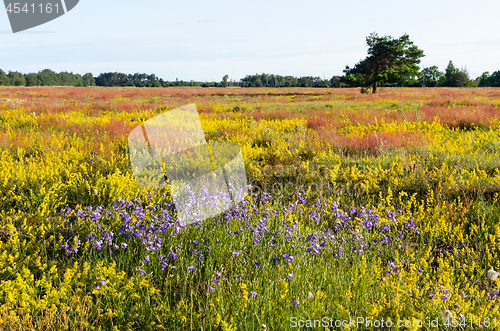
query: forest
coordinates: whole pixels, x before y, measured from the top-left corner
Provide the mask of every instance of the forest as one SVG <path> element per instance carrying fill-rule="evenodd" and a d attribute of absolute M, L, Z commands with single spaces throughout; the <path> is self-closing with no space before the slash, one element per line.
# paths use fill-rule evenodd
<path fill-rule="evenodd" d="M 168 87 L 181 86 L 204 87 L 228 87 L 232 86 L 247 87 L 309 87 L 326 88 L 361 87 L 366 84 L 347 80 L 346 76 L 334 76 L 329 79 L 319 77 L 307 76 L 302 77 L 286 76 L 265 73 L 248 75 L 238 81 L 230 80 L 227 74 L 218 82 L 209 82 L 175 79 L 171 81 L 165 80 L 153 74 L 138 73 L 130 74 L 115 72 L 100 73 L 96 78 L 90 72 L 83 75 L 65 71 L 57 73 L 49 69 L 42 70 L 37 73 L 30 73 L 24 74 L 17 71 L 6 72 L 0 69 L 0 86 L 74 86 L 78 87 L 97 86 L 122 87 Z M 437 66 L 427 67 L 418 72 L 417 76 L 410 79 L 400 79 L 390 78 L 383 82 L 383 86 L 394 87 L 500 87 L 500 70 L 491 73 L 487 72 L 472 80 L 466 68 L 456 68 L 451 60 L 445 70 L 441 72 Z"/>

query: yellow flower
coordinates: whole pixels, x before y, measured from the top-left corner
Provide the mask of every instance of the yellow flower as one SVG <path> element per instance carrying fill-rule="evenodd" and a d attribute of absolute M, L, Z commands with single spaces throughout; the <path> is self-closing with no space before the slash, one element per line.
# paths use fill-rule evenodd
<path fill-rule="evenodd" d="M 280 286 L 280 293 L 281 299 L 284 299 L 286 296 L 288 292 L 288 283 L 284 281 L 281 281 Z"/>
<path fill-rule="evenodd" d="M 216 317 L 215 315 L 214 326 L 217 328 L 219 325 L 221 321 L 221 317 L 219 313 L 217 313 Z"/>
<path fill-rule="evenodd" d="M 249 299 L 248 298 L 248 294 L 247 285 L 243 283 L 243 284 L 240 285 L 241 296 L 241 300 L 243 304 L 244 309 L 245 308 L 247 307 L 247 303 Z"/>
<path fill-rule="evenodd" d="M 226 321 L 221 321 L 221 329 L 224 331 L 235 331 L 238 329 L 235 327 L 231 324 L 224 322 Z"/>

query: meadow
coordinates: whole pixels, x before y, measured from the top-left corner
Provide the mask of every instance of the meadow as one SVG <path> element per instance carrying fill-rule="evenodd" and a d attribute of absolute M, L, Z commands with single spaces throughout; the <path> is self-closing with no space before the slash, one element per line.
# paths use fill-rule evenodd
<path fill-rule="evenodd" d="M 359 89 L 279 88 L 88 88 L 57 87 L 16 88 L 1 87 L 0 100 L 0 329 L 7 330 L 360 330 L 500 330 L 498 273 L 500 246 L 500 88 L 383 88 L 376 94 L 361 94 Z M 148 190 L 135 184 L 128 153 L 127 135 L 140 123 L 159 114 L 192 103 L 196 104 L 207 141 L 229 141 L 241 146 L 251 192 L 243 202 L 216 217 L 185 226 L 178 223 L 169 188 Z M 373 320 L 372 325 L 343 323 L 361 318 Z"/>

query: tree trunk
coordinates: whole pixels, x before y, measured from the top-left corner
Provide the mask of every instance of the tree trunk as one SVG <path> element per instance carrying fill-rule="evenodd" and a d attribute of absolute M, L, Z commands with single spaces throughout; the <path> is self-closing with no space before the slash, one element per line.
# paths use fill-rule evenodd
<path fill-rule="evenodd" d="M 375 94 L 377 89 L 377 81 L 374 81 L 373 86 L 373 88 L 372 93 Z"/>

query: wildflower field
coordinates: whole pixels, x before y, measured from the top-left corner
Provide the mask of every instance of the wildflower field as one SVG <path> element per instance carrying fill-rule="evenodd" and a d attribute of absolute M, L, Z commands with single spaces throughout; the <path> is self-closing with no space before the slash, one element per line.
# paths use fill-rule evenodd
<path fill-rule="evenodd" d="M 1 88 L 0 98 L 0 330 L 354 330 L 482 330 L 500 329 L 499 295 L 500 246 L 500 88 L 384 88 L 377 94 L 361 94 L 359 89 L 255 88 Z M 239 145 L 244 157 L 250 193 L 243 202 L 216 217 L 184 226 L 178 222 L 168 187 L 150 191 L 135 184 L 128 153 L 128 134 L 140 123 L 159 114 L 192 103 L 196 104 L 207 141 L 229 141 Z M 352 324 L 360 318 L 374 323 Z"/>

